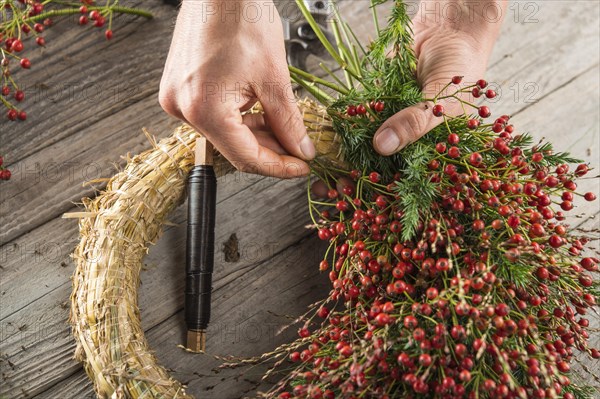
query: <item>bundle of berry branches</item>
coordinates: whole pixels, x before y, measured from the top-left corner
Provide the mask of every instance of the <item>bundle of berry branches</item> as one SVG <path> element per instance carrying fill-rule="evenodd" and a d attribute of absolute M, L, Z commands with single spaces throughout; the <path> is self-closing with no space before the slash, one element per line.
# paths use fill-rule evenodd
<path fill-rule="evenodd" d="M 299 105 L 307 128 L 319 155 L 312 164 L 314 175 L 329 185 L 328 200 L 309 199 L 310 214 L 319 237 L 331 244 L 319 269 L 328 272 L 333 287 L 328 297 L 309 313 L 298 340 L 260 358 L 278 359 L 268 375 L 285 375 L 265 396 L 271 398 L 586 398 L 595 397 L 594 387 L 576 381 L 571 366 L 578 351 L 598 359 L 600 353 L 587 343 L 593 331 L 586 313 L 597 310 L 598 284 L 593 278 L 600 260 L 583 254 L 588 240 L 566 225 L 565 219 L 576 198 L 595 201 L 595 193 L 578 194 L 576 180 L 589 173 L 589 166 L 517 132 L 506 115 L 492 120 L 489 108 L 464 101 L 462 94 L 470 91 L 475 97 L 495 97 L 484 80 L 469 84 L 454 76 L 432 101 L 431 111 L 444 123 L 396 155 L 383 158 L 372 150 L 372 136 L 383 121 L 402 109 L 425 100 L 414 77 L 416 65 L 409 22 L 403 2 L 396 0 L 389 23 L 367 50 L 354 41 L 350 28 L 338 19 L 332 21 L 337 44 L 329 44 L 301 0 L 297 3 L 317 34 L 344 72 L 345 81 L 332 74 L 330 81 L 291 67 L 292 78 L 316 97 L 322 105 L 304 99 Z M 85 211 L 71 215 L 80 218 L 81 241 L 74 255 L 77 264 L 72 295 L 71 321 L 78 346 L 77 354 L 94 384 L 99 397 L 189 397 L 152 355 L 141 328 L 136 298 L 143 255 L 158 237 L 167 216 L 185 197 L 184 185 L 192 163 L 196 133 L 185 125 L 168 138 L 153 144 L 153 149 L 128 159 L 127 165 L 94 200 L 84 199 Z M 462 102 L 465 115 L 449 117 L 438 102 L 444 98 Z M 222 163 L 219 170 L 225 174 L 232 166 Z"/>
<path fill-rule="evenodd" d="M 18 105 L 25 100 L 25 90 L 12 75 L 19 69 L 27 70 L 33 67 L 28 55 L 27 43 L 34 40 L 37 46 L 45 47 L 47 43 L 45 36 L 46 30 L 54 24 L 56 18 L 68 16 L 78 16 L 77 23 L 82 26 L 91 23 L 95 28 L 104 29 L 104 37 L 109 41 L 113 36 L 112 24 L 114 15 L 123 14 L 135 15 L 147 18 L 152 18 L 152 13 L 139 9 L 120 6 L 118 0 L 107 0 L 100 4 L 93 0 L 81 0 L 70 2 L 66 2 L 58 0 L 0 0 L 0 102 L 6 110 L 6 118 L 11 121 L 26 120 L 28 114 Z"/>
<path fill-rule="evenodd" d="M 530 135 L 518 133 L 506 116 L 491 118 L 491 109 L 464 100 L 463 92 L 481 98 L 496 96 L 483 79 L 468 85 L 461 77 L 448 77 L 448 83 L 435 98 L 424 98 L 415 79 L 416 60 L 412 48 L 410 22 L 402 1 L 396 1 L 388 25 L 366 50 L 350 40 L 351 30 L 337 18 L 333 23 L 337 44 L 328 43 L 315 23 L 311 25 L 347 75 L 345 82 L 331 74 L 332 82 L 292 68 L 292 77 L 326 106 L 342 142 L 342 152 L 352 171 L 317 168 L 313 173 L 329 186 L 328 201 L 309 200 L 312 219 L 320 239 L 331 243 L 319 269 L 329 272 L 332 288 L 327 299 L 318 305 L 299 332 L 300 339 L 271 355 L 286 355 L 293 364 L 277 363 L 270 375 L 285 371 L 285 378 L 265 396 L 284 398 L 589 398 L 598 393 L 592 387 L 574 382 L 570 366 L 577 350 L 598 360 L 600 352 L 587 344 L 591 333 L 586 313 L 595 309 L 600 286 L 592 277 L 598 270 L 598 259 L 581 255 L 588 239 L 580 237 L 563 222 L 576 199 L 595 201 L 595 193 L 578 194 L 576 180 L 588 173 L 589 167 L 564 153 L 555 152 L 550 143 L 533 143 Z M 372 150 L 372 137 L 386 117 L 424 100 L 431 101 L 434 115 L 444 119 L 442 124 L 392 157 L 381 157 Z M 440 99 L 459 101 L 465 111 L 461 116 L 446 115 Z M 310 22 L 311 18 L 301 2 L 297 2 Z"/>

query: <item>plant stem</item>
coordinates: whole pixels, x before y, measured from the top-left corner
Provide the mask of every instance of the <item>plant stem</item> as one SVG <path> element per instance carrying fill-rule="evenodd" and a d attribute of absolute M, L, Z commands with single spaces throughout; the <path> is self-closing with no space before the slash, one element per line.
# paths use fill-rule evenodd
<path fill-rule="evenodd" d="M 344 71 L 348 71 L 351 75 L 356 76 L 357 74 L 340 56 L 336 51 L 333 46 L 326 37 L 322 30 L 311 14 L 302 0 L 296 0 L 296 3 L 305 18 L 313 30 L 315 34 L 331 56 L 340 66 Z"/>
<path fill-rule="evenodd" d="M 376 31 L 376 37 L 379 37 L 380 33 L 380 29 L 377 12 L 376 7 L 373 0 L 370 0 L 372 13 L 373 18 Z"/>
<path fill-rule="evenodd" d="M 298 75 L 304 79 L 309 81 L 315 83 L 325 86 L 342 94 L 346 95 L 350 92 L 343 87 L 337 85 L 331 82 L 329 82 L 314 75 L 304 71 L 300 69 L 290 65 L 288 67 L 291 73 Z"/>
<path fill-rule="evenodd" d="M 80 13 L 79 8 L 70 8 L 68 9 L 52 10 L 33 16 L 27 18 L 22 21 L 26 23 L 32 22 L 36 22 L 48 18 L 71 15 Z M 122 14 L 127 14 L 140 16 L 148 19 L 152 19 L 153 17 L 152 13 L 141 9 L 118 6 L 114 6 L 110 8 L 112 12 L 116 12 Z M 104 10 L 106 7 L 88 7 L 89 11 L 96 10 Z"/>
<path fill-rule="evenodd" d="M 340 86 L 349 91 L 349 88 L 345 86 L 341 79 L 338 78 L 325 64 L 321 62 L 319 65 L 329 76 L 337 82 Z"/>
<path fill-rule="evenodd" d="M 311 94 L 320 102 L 326 106 L 329 106 L 334 100 L 334 99 L 322 91 L 317 88 L 312 84 L 293 74 L 290 78 L 300 85 Z"/>

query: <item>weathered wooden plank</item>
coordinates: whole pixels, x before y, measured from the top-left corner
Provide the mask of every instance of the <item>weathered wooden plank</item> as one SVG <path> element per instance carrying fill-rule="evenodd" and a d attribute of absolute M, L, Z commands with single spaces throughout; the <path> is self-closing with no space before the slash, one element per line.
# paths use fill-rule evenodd
<path fill-rule="evenodd" d="M 320 275 L 315 265 L 322 252 L 322 244 L 312 237 L 286 249 L 258 267 L 248 270 L 245 274 L 216 290 L 213 305 L 213 318 L 207 343 L 210 355 L 250 357 L 270 351 L 282 343 L 289 342 L 296 335 L 296 328 L 281 329 L 289 324 L 290 320 L 282 315 L 300 316 L 313 300 L 326 297 L 328 283 L 326 275 Z M 217 373 L 213 369 L 222 363 L 210 356 L 189 354 L 177 347 L 182 341 L 184 332 L 182 312 L 178 312 L 167 320 L 147 332 L 147 337 L 158 357 L 167 367 L 175 369 L 174 376 L 189 385 L 189 391 L 200 397 L 209 397 L 213 399 L 228 399 L 241 397 L 243 392 L 254 389 L 262 375 L 259 369 L 223 370 Z M 37 397 L 42 398 L 53 398 L 60 394 L 61 398 L 82 398 L 93 397 L 90 383 L 82 377 L 83 371 L 79 371 Z M 149 313 L 147 309 L 142 311 L 143 319 Z M 247 374 L 240 375 L 245 370 Z"/>
<path fill-rule="evenodd" d="M 550 94 L 541 101 L 515 116 L 516 125 L 539 133 L 537 137 L 558 131 L 558 136 L 550 139 L 561 149 L 574 142 L 574 154 L 587 153 L 585 139 L 591 144 L 592 164 L 598 165 L 597 144 L 598 113 L 593 104 L 598 104 L 597 81 L 597 70 L 588 68 L 597 64 L 597 55 L 598 41 L 597 31 L 587 31 L 596 24 L 587 21 L 579 34 L 569 36 L 572 29 L 581 22 L 572 23 L 597 14 L 596 2 L 565 2 L 539 3 L 546 18 L 541 18 L 537 25 L 505 23 L 503 33 L 492 59 L 494 64 L 490 70 L 489 78 L 494 81 L 509 82 L 522 76 L 521 82 L 547 82 L 538 79 L 539 68 L 545 68 L 549 71 L 565 70 L 564 74 L 548 74 L 554 79 L 543 88 L 550 88 L 542 93 Z M 168 230 L 146 260 L 150 271 L 143 273 L 143 285 L 141 289 L 144 325 L 150 329 L 148 334 L 152 347 L 156 348 L 161 359 L 171 367 L 177 368 L 179 377 L 185 380 L 197 379 L 190 382 L 190 391 L 202 397 L 219 398 L 239 397 L 244 390 L 253 386 L 249 383 L 243 383 L 243 378 L 234 381 L 237 371 L 199 378 L 193 371 L 210 369 L 209 361 L 188 360 L 174 345 L 181 342 L 181 316 L 176 312 L 181 306 L 181 290 L 171 276 L 180 274 L 174 265 L 181 263 L 184 233 Z M 30 394 L 55 384 L 53 388 L 39 394 L 44 398 L 71 397 L 75 398 L 92 397 L 89 384 L 76 363 L 69 360 L 72 350 L 72 341 L 65 323 L 67 311 L 58 307 L 67 299 L 70 289 L 66 274 L 59 272 L 57 278 L 47 277 L 54 284 L 63 280 L 63 285 L 44 287 L 42 278 L 33 278 L 32 285 L 43 293 L 37 301 L 14 315 L 16 321 L 37 322 L 37 326 L 23 332 L 14 331 L 20 324 L 2 326 L 3 341 L 1 350 L 4 356 L 4 334 L 20 338 L 32 354 L 14 353 L 9 359 L 15 367 L 22 367 L 27 377 L 40 379 L 39 384 L 30 381 L 22 385 Z M 87 127 L 85 136 L 69 149 L 93 159 L 98 157 L 98 152 L 107 151 L 106 157 L 101 158 L 108 164 L 127 150 L 134 152 L 147 146 L 140 134 L 139 146 L 124 143 L 111 147 L 106 146 L 107 141 L 98 140 L 92 128 Z M 160 111 L 156 105 L 149 113 L 140 115 L 139 109 L 130 107 L 122 116 L 117 116 L 116 122 L 98 117 L 97 131 L 117 126 L 137 113 L 137 124 L 131 123 L 121 132 L 139 132 L 139 120 L 156 121 L 155 115 Z M 248 217 L 247 235 L 255 234 L 253 228 L 270 228 L 280 224 L 276 220 L 281 213 L 274 211 L 272 217 Z M 240 330 L 252 325 L 244 317 L 252 314 L 252 309 L 244 308 L 244 312 L 233 312 L 232 325 L 247 326 L 223 330 L 227 338 L 230 330 L 232 340 Z M 505 94 L 495 108 L 500 112 L 516 113 L 530 103 L 515 101 Z M 240 353 L 256 354 L 273 347 L 263 343 L 246 341 L 239 343 Z M 68 151 L 61 152 L 54 150 L 35 159 L 65 161 L 70 159 Z M 66 198 L 58 188 L 43 201 L 77 200 L 82 194 L 74 194 Z M 262 270 L 263 264 L 256 263 L 235 270 L 240 277 Z M 8 371 L 11 381 L 21 379 L 21 369 L 11 371 L 8 362 L 2 359 L 2 373 Z M 35 242 L 55 236 L 55 232 L 65 227 L 57 224 L 55 230 L 50 229 L 38 235 Z M 247 297 L 252 297 L 252 291 L 245 291 L 243 286 L 234 307 L 238 306 Z M 529 56 L 535 56 L 536 62 L 545 65 L 528 64 L 525 68 L 514 60 L 529 60 Z M 553 48 L 560 44 L 559 50 L 569 52 L 546 58 L 543 53 L 551 53 Z M 38 185 L 30 196 L 39 196 L 49 186 Z M 23 216 L 24 223 L 33 220 L 39 212 L 39 205 L 35 212 Z M 299 258 L 295 263 L 299 266 L 306 265 L 314 271 L 314 262 L 305 262 Z M 254 317 L 259 322 L 270 322 L 269 315 L 259 314 Z M 58 266 L 48 264 L 38 267 L 42 274 Z M 12 208 L 1 208 L 12 210 L 28 198 L 24 197 L 12 203 Z M 515 38 L 528 37 L 520 46 L 515 49 Z M 23 290 L 27 290 L 27 279 L 21 279 L 17 284 Z M 356 20 L 365 21 L 365 14 L 356 10 Z M 242 208 L 253 202 L 245 199 L 238 204 Z M 294 206 L 303 208 L 304 200 L 298 199 Z M 577 127 L 568 118 L 577 114 Z M 294 250 L 290 254 L 302 254 L 303 246 Z M 80 123 L 73 113 L 69 123 Z M 285 311 L 296 308 L 299 313 L 303 307 L 293 308 L 285 304 Z M 63 145 L 64 141 L 48 141 L 49 144 Z M 233 281 L 237 278 L 235 273 L 225 274 Z M 276 194 L 281 191 L 265 189 L 266 193 Z M 304 215 L 289 220 L 305 221 Z M 237 291 L 224 284 L 222 290 Z M 519 73 L 520 69 L 527 69 L 531 74 Z M 565 34 L 570 37 L 572 43 L 568 46 Z M 155 297 L 147 297 L 155 292 L 163 294 Z M 273 277 L 268 272 L 263 278 L 267 280 Z M 154 93 L 147 92 L 148 98 L 153 100 Z M 19 347 L 16 340 L 11 340 L 12 346 Z M 290 231 L 295 231 L 301 227 L 290 226 Z M 183 215 L 179 214 L 174 220 L 183 220 Z M 17 393 L 16 397 L 29 397 L 22 393 Z M 220 382 L 221 376 L 227 376 L 227 381 Z M 228 346 L 222 346 L 229 350 L 220 353 L 232 353 Z M 263 280 L 258 291 L 265 289 Z M 301 285 L 308 292 L 313 292 L 309 287 Z M 503 59 L 503 54 L 510 54 L 510 58 Z M 280 231 L 279 236 L 291 233 Z M 259 224 L 265 218 L 269 223 Z M 238 264 L 231 264 L 232 268 L 238 268 Z M 263 239 L 256 236 L 256 243 Z M 40 357 L 39 352 L 49 355 Z M 557 31 L 563 34 L 552 36 Z M 583 40 L 587 45 L 578 45 Z M 33 367 L 40 367 L 38 373 Z M 579 78 L 571 81 L 579 73 Z M 28 269 L 31 274 L 36 269 Z M 259 284 L 259 279 L 251 281 Z M 32 307 L 39 308 L 33 312 Z M 574 134 L 568 136 L 564 132 Z M 73 186 L 79 185 L 79 180 Z"/>
<path fill-rule="evenodd" d="M 87 130 L 90 138 L 105 134 L 115 127 L 110 121 L 112 115 L 138 101 L 151 97 L 156 103 L 155 95 L 170 41 L 170 34 L 176 9 L 161 2 L 128 1 L 127 5 L 142 7 L 153 12 L 155 18 L 151 20 L 123 15 L 114 20 L 115 37 L 109 43 L 104 39 L 102 29 L 77 26 L 78 15 L 62 20 L 46 32 L 47 47 L 29 52 L 33 67 L 27 71 L 15 71 L 15 77 L 23 86 L 27 98 L 24 104 L 29 114 L 28 121 L 13 124 L 1 117 L 3 139 L 2 150 L 6 160 L 10 165 L 25 159 L 42 149 L 57 143 L 75 133 Z M 138 128 L 142 119 L 146 123 L 153 121 L 148 117 L 138 120 Z M 131 57 L 133 49 L 136 57 Z"/>
<path fill-rule="evenodd" d="M 148 148 L 148 141 L 141 132 L 140 120 L 147 121 L 146 125 L 153 134 L 163 137 L 170 133 L 178 124 L 176 120 L 169 118 L 152 118 L 159 110 L 158 104 L 153 107 L 143 102 L 138 102 L 129 107 L 127 111 L 116 112 L 110 119 L 113 127 L 104 129 L 99 125 L 94 128 L 80 131 L 70 136 L 68 140 L 61 141 L 45 148 L 20 161 L 12 167 L 14 173 L 10 183 L 3 187 L 0 205 L 3 214 L 8 214 L 10 209 L 11 218 L 7 219 L 0 234 L 0 243 L 5 243 L 40 225 L 70 209 L 73 203 L 79 202 L 82 197 L 93 195 L 93 188 L 81 184 L 92 179 L 112 176 L 114 172 L 114 163 L 119 161 L 119 157 L 127 152 L 136 153 Z M 139 119 L 130 117 L 136 114 Z"/>
<path fill-rule="evenodd" d="M 222 255 L 218 256 L 215 271 L 215 290 L 219 290 L 233 281 L 244 280 L 247 273 L 260 267 L 261 263 L 293 244 L 308 233 L 303 227 L 307 219 L 306 208 L 301 205 L 304 201 L 304 182 L 300 180 L 288 181 L 261 179 L 246 190 L 231 196 L 220 203 L 217 215 L 217 245 L 222 245 L 234 231 L 239 239 L 240 260 L 235 263 L 224 262 Z M 52 281 L 56 288 L 46 288 L 43 279 L 33 279 L 32 286 L 45 294 L 0 321 L 2 336 L 0 348 L 6 362 L 10 361 L 15 368 L 8 369 L 2 377 L 6 384 L 1 391 L 14 395 L 23 387 L 29 392 L 40 392 L 51 383 L 56 382 L 72 371 L 68 364 L 68 355 L 64 361 L 57 363 L 57 355 L 64 352 L 66 346 L 71 345 L 73 341 L 69 334 L 57 333 L 66 329 L 67 301 L 71 288 L 67 275 L 47 279 Z M 143 274 L 140 302 L 141 310 L 151 310 L 144 320 L 144 327 L 149 328 L 171 316 L 183 304 L 183 285 L 182 270 L 184 266 L 185 224 L 167 230 L 145 262 L 151 272 Z M 13 285 L 19 289 L 29 292 L 26 288 L 30 271 L 13 275 Z M 36 267 L 40 270 L 48 271 L 60 266 L 47 259 L 42 259 Z M 273 215 L 276 211 L 286 215 L 286 223 L 273 224 Z M 180 207 L 173 220 L 178 221 L 184 220 L 185 207 Z M 258 219 L 252 223 L 243 223 L 250 219 L 250 215 Z M 41 333 L 29 334 L 35 329 L 44 329 Z M 43 373 L 44 379 L 39 378 L 38 372 Z M 32 364 L 36 365 L 34 370 L 30 368 Z M 7 285 L 3 290 L 11 290 Z"/>
<path fill-rule="evenodd" d="M 600 45 L 600 28 L 598 22 L 600 3 L 593 1 L 553 1 L 549 2 L 512 2 L 509 6 L 501 34 L 494 51 L 487 76 L 494 85 L 500 85 L 499 95 L 494 101 L 502 107 L 495 107 L 502 113 L 513 114 L 532 104 L 566 84 L 573 78 L 584 73 L 599 62 L 600 54 L 597 50 Z"/>
<path fill-rule="evenodd" d="M 77 221 L 72 219 L 63 219 L 58 217 L 22 236 L 0 247 L 0 265 L 2 272 L 2 279 L 0 283 L 0 297 L 4 303 L 0 310 L 0 321 L 4 318 L 65 283 L 72 274 L 70 256 L 79 239 Z M 261 183 L 256 189 L 261 190 L 273 184 L 265 178 L 237 172 L 219 179 L 217 196 L 220 208 L 220 203 L 247 189 L 250 196 L 253 192 L 252 186 Z M 185 223 L 185 207 L 181 207 L 172 216 L 170 221 L 174 223 Z M 217 238 L 217 242 L 220 246 L 230 235 Z M 150 267 L 155 267 L 160 261 L 154 260 Z M 177 231 L 185 237 L 185 230 Z M 76 211 L 81 209 L 72 208 L 68 211 Z M 174 227 L 167 227 L 167 231 Z"/>

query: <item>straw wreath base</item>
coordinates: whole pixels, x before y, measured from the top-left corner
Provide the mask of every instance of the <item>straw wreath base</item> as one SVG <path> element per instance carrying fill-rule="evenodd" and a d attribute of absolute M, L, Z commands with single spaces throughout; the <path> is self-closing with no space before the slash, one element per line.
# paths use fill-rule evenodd
<path fill-rule="evenodd" d="M 109 180 L 105 190 L 93 199 L 86 198 L 82 200 L 85 210 L 64 216 L 79 218 L 80 241 L 73 255 L 76 265 L 73 281 L 70 320 L 77 345 L 75 356 L 83 365 L 94 385 L 99 398 L 190 398 L 181 383 L 171 377 L 165 368 L 159 365 L 146 340 L 141 325 L 137 297 L 142 261 L 149 248 L 159 237 L 167 217 L 185 198 L 185 187 L 188 174 L 194 164 L 194 150 L 198 133 L 188 126 L 180 126 L 170 137 L 157 142 L 147 133 L 153 148 L 128 159 L 125 168 Z M 299 102 L 309 134 L 315 142 L 321 163 L 343 165 L 339 158 L 339 143 L 324 108 L 311 101 L 305 100 Z M 224 158 L 215 154 L 215 167 L 218 177 L 230 172 L 234 169 Z M 252 112 L 261 112 L 257 106 Z"/>

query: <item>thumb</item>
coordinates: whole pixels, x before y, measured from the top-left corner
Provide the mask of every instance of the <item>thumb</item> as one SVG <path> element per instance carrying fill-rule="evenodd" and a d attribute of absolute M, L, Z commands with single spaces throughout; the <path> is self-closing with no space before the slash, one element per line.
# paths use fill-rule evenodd
<path fill-rule="evenodd" d="M 264 111 L 265 120 L 282 147 L 292 155 L 304 160 L 310 160 L 314 158 L 315 154 L 315 149 L 312 141 L 307 133 L 302 116 L 295 100 L 291 84 L 285 84 L 286 80 L 283 78 L 276 84 L 271 86 L 271 91 L 266 95 L 258 96 Z M 289 83 L 289 74 L 287 80 Z"/>
<path fill-rule="evenodd" d="M 417 140 L 434 128 L 443 122 L 443 118 L 435 116 L 432 111 L 434 104 L 430 102 L 423 102 L 407 108 L 397 113 L 385 121 L 378 130 L 374 136 L 373 143 L 375 150 L 382 155 L 386 156 L 394 154 L 409 144 Z M 445 99 L 439 102 L 449 114 L 457 113 L 461 108 L 456 100 L 452 101 Z M 425 88 L 424 93 L 426 97 L 431 98 L 435 96 L 440 87 L 440 83 L 432 83 Z"/>
<path fill-rule="evenodd" d="M 435 120 L 431 110 L 431 106 L 426 103 L 421 103 L 403 110 L 386 120 L 376 133 L 373 140 L 373 144 L 376 151 L 385 156 L 394 154 L 409 144 L 415 141 L 440 123 L 440 120 Z"/>

